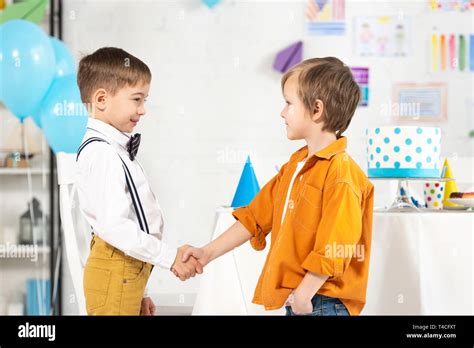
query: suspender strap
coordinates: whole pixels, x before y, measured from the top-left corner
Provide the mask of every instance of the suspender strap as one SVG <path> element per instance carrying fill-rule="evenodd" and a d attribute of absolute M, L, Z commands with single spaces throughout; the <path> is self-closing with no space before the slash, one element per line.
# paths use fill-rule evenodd
<path fill-rule="evenodd" d="M 122 166 L 125 174 L 126 182 L 132 201 L 136 214 L 139 224 L 141 230 L 149 234 L 149 229 L 147 221 L 141 202 L 140 198 L 132 177 L 127 166 L 121 157 L 117 154 L 122 162 Z M 101 142 L 105 142 L 110 145 L 107 141 L 101 138 L 97 137 L 93 137 L 88 139 L 79 147 L 78 152 L 76 158 L 76 163 L 82 150 L 89 144 L 96 141 Z"/>
<path fill-rule="evenodd" d="M 97 137 L 92 137 L 88 139 L 83 143 L 82 143 L 78 150 L 76 158 L 76 163 L 78 159 L 80 154 L 85 147 L 89 144 L 96 141 L 103 142 L 109 143 L 108 142 L 101 138 Z"/>
<path fill-rule="evenodd" d="M 148 225 L 140 199 L 135 185 L 132 177 L 127 166 L 121 157 L 122 163 L 124 170 L 127 184 L 134 206 L 140 224 L 140 228 L 145 231 L 149 234 L 149 229 Z M 142 218 L 144 223 L 142 225 Z M 141 217 L 139 216 L 141 212 Z"/>

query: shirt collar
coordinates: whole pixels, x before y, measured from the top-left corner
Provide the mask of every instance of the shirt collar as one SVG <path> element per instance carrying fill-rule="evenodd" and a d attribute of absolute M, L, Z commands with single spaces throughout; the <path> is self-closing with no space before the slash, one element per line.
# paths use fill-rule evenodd
<path fill-rule="evenodd" d="M 87 128 L 94 130 L 106 136 L 108 140 L 114 141 L 121 146 L 125 148 L 132 134 L 123 132 L 117 129 L 111 125 L 104 122 L 100 120 L 89 117 L 87 125 Z"/>
<path fill-rule="evenodd" d="M 347 138 L 343 136 L 341 137 L 326 147 L 317 152 L 312 156 L 325 159 L 329 159 L 336 154 L 345 151 L 347 147 Z M 308 148 L 306 145 L 295 153 L 295 160 L 300 161 L 304 160 L 308 154 Z"/>

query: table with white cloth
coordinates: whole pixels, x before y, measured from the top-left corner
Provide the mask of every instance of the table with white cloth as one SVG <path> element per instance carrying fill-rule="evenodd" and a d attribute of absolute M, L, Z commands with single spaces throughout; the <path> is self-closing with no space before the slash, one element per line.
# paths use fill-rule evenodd
<path fill-rule="evenodd" d="M 472 315 L 474 302 L 474 266 L 473 262 L 474 238 L 474 213 L 466 211 L 442 211 L 436 212 L 374 212 L 371 254 L 366 305 L 361 315 L 385 314 L 430 315 Z M 263 307 L 252 303 L 253 294 L 270 245 L 268 235 L 266 248 L 261 251 L 255 251 L 248 242 L 207 265 L 201 277 L 192 315 L 222 314 L 227 315 L 265 314 L 270 315 L 284 315 L 284 308 L 266 312 Z M 215 228 L 212 239 L 216 238 L 235 222 L 232 213 L 232 208 L 222 207 L 217 210 Z"/>

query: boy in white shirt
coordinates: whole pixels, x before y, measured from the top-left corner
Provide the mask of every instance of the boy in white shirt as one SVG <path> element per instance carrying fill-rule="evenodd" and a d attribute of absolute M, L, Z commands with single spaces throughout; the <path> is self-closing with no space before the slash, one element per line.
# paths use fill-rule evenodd
<path fill-rule="evenodd" d="M 80 60 L 77 78 L 82 100 L 87 106 L 90 115 L 85 136 L 77 155 L 78 173 L 77 186 L 80 210 L 90 225 L 93 235 L 90 254 L 84 270 L 84 290 L 88 315 L 153 315 L 155 311 L 154 303 L 146 294 L 146 284 L 154 265 L 169 269 L 183 281 L 198 273 L 202 273 L 202 266 L 194 259 L 184 265 L 180 258 L 187 246 L 176 249 L 162 242 L 163 224 L 162 211 L 148 183 L 142 168 L 135 158 L 140 140 L 140 134 L 130 135 L 145 112 L 144 104 L 151 83 L 151 72 L 145 63 L 121 49 L 106 46 Z"/>

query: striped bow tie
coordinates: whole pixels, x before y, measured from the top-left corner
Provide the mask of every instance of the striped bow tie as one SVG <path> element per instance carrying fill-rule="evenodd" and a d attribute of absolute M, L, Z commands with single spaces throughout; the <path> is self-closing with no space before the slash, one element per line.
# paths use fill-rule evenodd
<path fill-rule="evenodd" d="M 131 136 L 130 140 L 127 143 L 126 148 L 129 154 L 129 157 L 132 162 L 135 158 L 137 154 L 140 143 L 141 135 L 142 134 L 138 133 L 136 134 Z"/>

